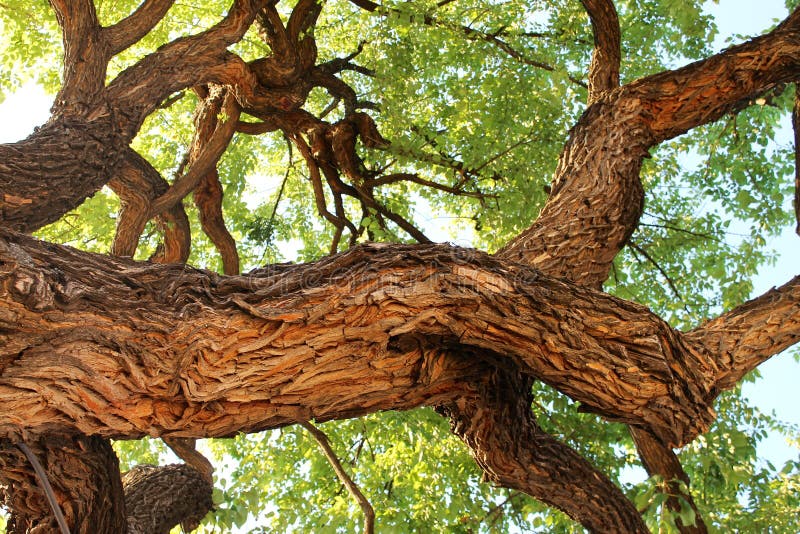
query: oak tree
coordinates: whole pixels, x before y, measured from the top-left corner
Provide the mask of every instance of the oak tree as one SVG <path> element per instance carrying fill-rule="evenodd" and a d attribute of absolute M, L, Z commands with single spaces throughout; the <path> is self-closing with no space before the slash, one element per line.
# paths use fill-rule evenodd
<path fill-rule="evenodd" d="M 167 532 L 175 526 L 207 528 L 352 529 L 364 510 L 364 529 L 487 531 L 546 526 L 551 530 L 704 532 L 716 528 L 797 528 L 798 463 L 757 468 L 754 444 L 775 421 L 746 404 L 737 387 L 760 363 L 800 341 L 800 276 L 745 303 L 755 271 L 770 258 L 764 241 L 800 217 L 794 147 L 774 144 L 778 123 L 795 105 L 795 84 L 800 78 L 800 9 L 765 33 L 713 53 L 714 24 L 698 1 L 647 0 L 263 1 L 209 2 L 53 0 L 1 3 L 7 91 L 31 79 L 57 92 L 49 120 L 23 141 L 0 145 L 0 479 L 9 532 Z M 435 212 L 454 217 L 476 248 L 434 243 L 424 219 Z M 651 478 L 642 484 L 625 483 L 624 470 L 640 462 Z M 185 463 L 158 466 L 165 442 Z M 730 224 L 746 228 L 737 243 L 731 239 Z M 281 263 L 290 248 L 303 263 Z M 784 208 L 794 188 L 794 213 Z"/>

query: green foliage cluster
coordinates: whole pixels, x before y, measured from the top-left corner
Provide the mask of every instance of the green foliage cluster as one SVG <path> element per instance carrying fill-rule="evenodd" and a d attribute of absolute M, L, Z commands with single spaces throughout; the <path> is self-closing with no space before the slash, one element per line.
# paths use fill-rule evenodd
<path fill-rule="evenodd" d="M 393 143 L 389 150 L 364 153 L 368 166 L 392 165 L 393 172 L 417 171 L 422 177 L 453 185 L 466 176 L 472 188 L 488 194 L 482 202 L 404 183 L 382 190 L 384 204 L 426 228 L 447 224 L 458 230 L 447 238 L 493 251 L 532 222 L 546 199 L 546 189 L 569 129 L 586 107 L 585 75 L 592 47 L 591 28 L 579 2 L 572 0 L 389 1 L 372 14 L 338 0 L 327 2 L 315 31 L 321 61 L 350 54 L 363 41 L 365 49 L 355 60 L 376 72 L 373 78 L 346 71 L 344 77 L 363 99 L 376 103 L 381 111 L 373 113 L 382 134 Z M 618 258 L 607 291 L 645 304 L 677 326 L 687 327 L 743 301 L 750 294 L 754 274 L 774 257 L 767 242 L 791 222 L 788 205 L 793 148 L 779 139 L 793 98 L 793 88 L 779 88 L 769 99 L 658 147 L 642 171 L 647 193 L 646 215 L 631 244 Z M 463 445 L 449 434 L 446 421 L 427 409 L 404 413 L 387 413 L 322 425 L 347 469 L 376 508 L 378 532 L 580 532 L 570 520 L 523 495 L 487 486 Z M 253 531 L 355 532 L 362 516 L 311 438 L 300 427 L 203 443 L 217 465 L 217 511 L 203 526 L 201 532 Z M 711 430 L 679 453 L 708 526 L 746 532 L 800 532 L 800 461 L 774 466 L 757 456 L 757 444 L 770 432 L 786 435 L 798 446 L 800 431 L 756 410 L 736 390 L 723 396 L 716 407 L 720 417 Z M 305 166 L 280 135 L 237 136 L 220 164 L 225 214 L 246 270 L 268 262 L 314 260 L 327 252 L 333 229 L 317 217 Z M 709 55 L 716 28 L 698 0 L 617 0 L 623 34 L 623 82 Z M 543 428 L 569 443 L 622 486 L 643 510 L 653 530 L 672 532 L 677 515 L 666 510 L 657 480 L 643 480 L 626 428 L 577 412 L 574 402 L 544 386 L 537 386 L 537 410 Z M 45 1 L 6 0 L 0 8 L 0 97 L 33 79 L 55 94 L 59 87 L 61 45 L 58 27 Z M 190 90 L 148 118 L 133 145 L 169 179 L 174 175 L 191 139 L 195 98 Z M 103 253 L 109 250 L 118 200 L 105 188 L 68 217 L 38 232 L 44 238 Z M 108 78 L 167 41 L 205 29 L 224 13 L 228 2 L 209 0 L 200 4 L 179 2 L 146 38 L 114 59 Z M 158 440 L 116 444 L 123 466 L 162 461 L 168 456 Z M 195 230 L 191 264 L 221 271 L 216 252 L 199 230 L 193 206 L 186 206 Z M 138 1 L 96 1 L 100 20 L 110 24 L 130 13 Z M 252 33 L 233 49 L 248 60 L 270 52 Z M 148 227 L 136 257 L 146 260 L 158 242 L 157 229 Z M 314 91 L 305 107 L 318 113 L 328 105 L 328 95 Z M 401 229 L 389 229 L 383 240 L 409 240 Z M 517 52 L 514 57 L 483 36 L 495 36 Z"/>

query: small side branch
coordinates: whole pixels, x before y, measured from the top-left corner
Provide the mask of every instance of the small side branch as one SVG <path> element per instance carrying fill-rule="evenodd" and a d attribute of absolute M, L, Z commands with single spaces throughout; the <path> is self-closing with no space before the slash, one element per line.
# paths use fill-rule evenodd
<path fill-rule="evenodd" d="M 343 468 L 340 461 L 331 446 L 326 434 L 309 422 L 300 422 L 299 424 L 310 433 L 322 450 L 338 477 L 361 508 L 365 517 L 363 534 L 373 534 L 375 514 L 372 506 L 352 479 Z"/>

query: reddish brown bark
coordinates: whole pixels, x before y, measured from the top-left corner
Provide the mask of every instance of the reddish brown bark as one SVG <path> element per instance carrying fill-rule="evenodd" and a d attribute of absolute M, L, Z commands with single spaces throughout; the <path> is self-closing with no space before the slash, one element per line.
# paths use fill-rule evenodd
<path fill-rule="evenodd" d="M 43 436 L 25 440 L 44 468 L 48 479 L 72 533 L 93 534 L 100 532 L 124 532 L 126 516 L 117 458 L 107 441 L 97 437 L 61 435 Z M 11 512 L 8 528 L 8 533 L 47 532 L 59 532 L 53 513 L 38 482 L 34 476 L 29 462 L 18 447 L 20 437 L 11 437 L 0 440 L 0 485 L 3 501 Z"/>
<path fill-rule="evenodd" d="M 320 214 L 337 227 L 334 249 L 346 228 L 353 242 L 363 229 L 343 216 L 342 196 L 346 194 L 423 242 L 427 238 L 408 222 L 377 203 L 372 188 L 403 177 L 365 175 L 355 145 L 385 146 L 370 117 L 358 111 L 355 93 L 335 76 L 354 56 L 317 65 L 314 39 L 306 34 L 320 12 L 317 2 L 300 1 L 285 25 L 273 5 L 252 0 L 235 1 L 228 15 L 208 31 L 166 44 L 105 84 L 108 59 L 146 34 L 170 8 L 171 1 L 147 0 L 129 18 L 100 29 L 92 2 L 52 0 L 65 41 L 64 83 L 50 122 L 24 142 L 0 146 L 0 401 L 0 434 L 10 443 L 28 434 L 40 442 L 43 458 L 68 449 L 63 438 L 76 432 L 104 437 L 177 436 L 224 436 L 315 419 L 324 420 L 430 404 L 440 406 L 492 481 L 527 492 L 561 509 L 593 531 L 645 531 L 639 516 L 617 488 L 572 450 L 540 431 L 530 411 L 530 380 L 541 379 L 609 419 L 630 423 L 647 469 L 669 478 L 685 478 L 670 448 L 689 442 L 713 420 L 712 400 L 767 357 L 800 340 L 800 278 L 685 334 L 677 331 L 642 307 L 599 293 L 612 261 L 638 224 L 644 198 L 638 170 L 650 147 L 740 107 L 742 101 L 798 78 L 800 63 L 800 10 L 771 33 L 697 63 L 619 87 L 620 34 L 612 1 L 584 0 L 596 37 L 589 77 L 589 108 L 571 132 L 558 166 L 550 198 L 538 220 L 494 257 L 443 247 L 361 247 L 312 265 L 272 267 L 244 277 L 222 277 L 180 266 L 139 264 L 44 244 L 8 230 L 30 231 L 59 218 L 107 183 L 119 193 L 123 205 L 113 253 L 130 257 L 146 222 L 155 215 L 164 226 L 165 242 L 157 261 L 185 261 L 190 233 L 180 202 L 193 189 L 206 229 L 223 232 L 217 244 L 233 274 L 235 249 L 221 221 L 221 189 L 214 167 L 236 129 L 254 134 L 280 128 L 293 140 L 309 166 Z M 228 87 L 205 96 L 187 172 L 170 185 L 128 145 L 146 116 L 174 91 L 214 83 Z M 94 471 L 110 468 L 107 442 L 79 435 L 75 443 L 93 443 L 98 453 L 63 462 L 85 473 L 79 484 L 55 472 L 65 486 L 61 496 L 86 494 L 86 505 L 67 514 L 77 528 L 93 517 L 119 527 L 123 507 L 97 501 L 101 488 L 120 485 L 116 475 L 104 478 Z M 24 491 L 8 496 L 18 525 L 51 521 L 16 450 L 8 447 L 0 459 L 25 478 Z M 299 108 L 314 85 L 345 101 L 345 118 L 331 125 Z M 227 50 L 255 21 L 274 54 L 248 63 Z M 194 513 L 169 506 L 169 520 L 142 529 L 156 531 Z M 238 121 L 240 108 L 264 121 L 260 125 Z M 171 486 L 153 482 L 167 471 L 147 471 L 150 488 Z M 331 212 L 325 200 L 325 186 L 335 199 Z M 224 110 L 230 121 L 219 121 L 213 110 Z"/>

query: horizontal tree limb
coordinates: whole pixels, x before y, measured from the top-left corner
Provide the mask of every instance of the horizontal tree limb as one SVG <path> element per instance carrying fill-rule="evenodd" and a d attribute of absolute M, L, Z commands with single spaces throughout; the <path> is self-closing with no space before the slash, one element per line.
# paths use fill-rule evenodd
<path fill-rule="evenodd" d="M 60 426 L 113 438 L 135 438 L 146 434 L 192 437 L 228 436 L 313 419 L 323 421 L 382 410 L 441 404 L 463 393 L 464 380 L 480 369 L 470 358 L 439 355 L 438 348 L 481 349 L 494 359 L 511 358 L 523 372 L 547 383 L 607 418 L 648 428 L 668 446 L 683 445 L 708 427 L 714 416 L 711 404 L 732 371 L 728 361 L 698 343 L 696 333 L 687 338 L 643 307 L 473 251 L 444 246 L 367 245 L 313 264 L 273 266 L 241 276 L 225 277 L 179 265 L 156 265 L 94 255 L 3 231 L 0 250 L 0 398 L 7 408 L 0 416 L 0 434 L 11 437 L 24 429 L 37 432 Z M 774 338 L 794 339 L 798 317 L 798 278 L 776 291 L 794 305 L 775 308 L 772 301 L 754 301 L 742 309 L 769 307 Z M 763 360 L 786 343 L 759 346 Z M 729 312 L 744 322 L 760 312 L 739 313 Z"/>

